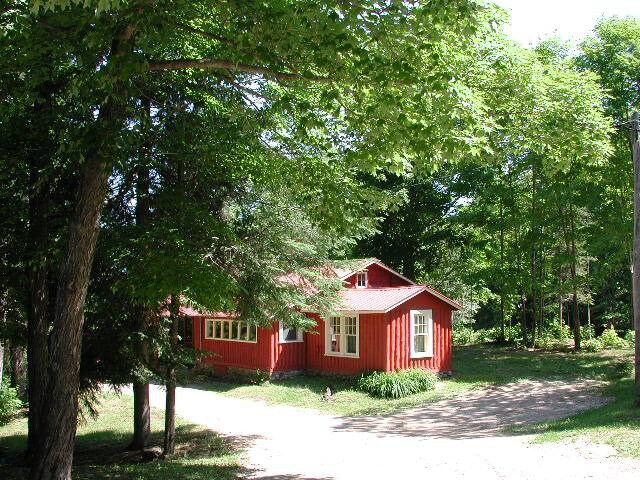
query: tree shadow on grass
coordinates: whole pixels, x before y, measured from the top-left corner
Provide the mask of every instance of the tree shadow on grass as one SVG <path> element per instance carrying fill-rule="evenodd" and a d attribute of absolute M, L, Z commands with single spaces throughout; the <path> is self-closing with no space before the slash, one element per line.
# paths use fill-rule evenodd
<path fill-rule="evenodd" d="M 74 479 L 129 479 L 144 480 L 185 479 L 190 480 L 233 479 L 237 477 L 240 467 L 236 452 L 243 450 L 253 441 L 254 437 L 224 437 L 196 425 L 184 424 L 176 428 L 176 453 L 169 458 L 145 461 L 140 452 L 128 452 L 125 448 L 130 438 L 130 433 L 104 430 L 81 433 L 77 436 L 74 454 Z M 3 444 L 0 450 L 0 478 L 8 480 L 28 478 L 28 465 L 24 463 L 23 453 L 26 443 L 26 435 L 3 436 Z M 162 432 L 154 432 L 149 446 L 160 446 L 162 442 Z"/>

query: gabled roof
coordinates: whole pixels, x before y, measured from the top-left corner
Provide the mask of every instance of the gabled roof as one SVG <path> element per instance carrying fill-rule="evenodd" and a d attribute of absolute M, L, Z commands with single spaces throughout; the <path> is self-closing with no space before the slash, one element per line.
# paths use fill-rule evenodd
<path fill-rule="evenodd" d="M 414 297 L 423 292 L 430 293 L 457 310 L 461 309 L 462 306 L 431 287 L 424 285 L 410 285 L 412 286 L 358 289 L 352 288 L 340 290 L 341 304 L 338 311 L 350 311 L 364 313 L 386 313 L 390 311 Z"/>
<path fill-rule="evenodd" d="M 411 285 L 416 285 L 415 282 L 389 267 L 376 258 L 364 258 L 362 259 L 356 259 L 345 261 L 330 267 L 337 277 L 344 280 L 374 264 L 386 270 L 396 276 L 406 281 Z"/>

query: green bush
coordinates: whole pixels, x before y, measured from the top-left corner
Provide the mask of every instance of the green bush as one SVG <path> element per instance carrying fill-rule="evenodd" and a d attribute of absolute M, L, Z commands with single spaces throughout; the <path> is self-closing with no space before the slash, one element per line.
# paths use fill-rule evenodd
<path fill-rule="evenodd" d="M 476 333 L 468 324 L 458 323 L 454 323 L 453 330 L 453 345 L 467 345 L 472 343 L 476 343 Z"/>
<path fill-rule="evenodd" d="M 375 397 L 388 398 L 399 398 L 433 389 L 438 379 L 435 373 L 420 369 L 408 369 L 391 372 L 373 372 L 362 375 L 359 379 L 357 385 L 359 389 Z"/>
<path fill-rule="evenodd" d="M 632 347 L 635 345 L 635 332 L 634 330 L 630 330 L 625 334 L 624 339 L 628 344 L 631 348 Z"/>
<path fill-rule="evenodd" d="M 599 339 L 605 349 L 611 349 L 626 348 L 629 346 L 628 342 L 624 339 L 618 336 L 618 335 L 613 327 L 611 327 L 604 330 Z"/>
<path fill-rule="evenodd" d="M 581 327 L 581 338 L 585 340 L 588 340 L 596 338 L 595 331 L 593 325 L 589 325 Z"/>
<path fill-rule="evenodd" d="M 565 340 L 569 339 L 572 335 L 571 329 L 568 325 L 555 322 L 548 326 L 545 332 L 552 338 L 558 340 Z"/>
<path fill-rule="evenodd" d="M 592 338 L 594 339 L 589 339 L 587 340 L 582 343 L 582 347 L 585 351 L 590 352 L 598 352 L 604 349 L 604 346 L 600 340 L 596 338 Z"/>
<path fill-rule="evenodd" d="M 16 413 L 22 406 L 21 400 L 19 399 L 17 389 L 11 388 L 5 383 L 0 386 L 0 425 L 6 424 Z"/>

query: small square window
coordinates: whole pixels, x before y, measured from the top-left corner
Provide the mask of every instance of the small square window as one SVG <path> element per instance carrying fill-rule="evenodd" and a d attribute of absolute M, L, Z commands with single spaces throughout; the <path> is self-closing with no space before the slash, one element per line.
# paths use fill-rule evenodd
<path fill-rule="evenodd" d="M 288 327 L 282 323 L 280 323 L 280 328 L 279 333 L 280 337 L 280 343 L 284 343 L 303 342 L 303 333 L 302 329 Z"/>

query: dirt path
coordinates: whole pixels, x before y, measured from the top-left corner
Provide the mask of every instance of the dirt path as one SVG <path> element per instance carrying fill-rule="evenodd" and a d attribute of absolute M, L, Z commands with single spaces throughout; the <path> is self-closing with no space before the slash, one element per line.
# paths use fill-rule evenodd
<path fill-rule="evenodd" d="M 186 388 L 177 388 L 177 413 L 184 418 L 206 426 L 247 446 L 247 477 L 266 480 L 375 479 L 433 478 L 448 479 L 591 479 L 616 480 L 637 479 L 640 461 L 615 458 L 612 449 L 606 446 L 569 443 L 539 445 L 530 443 L 531 437 L 508 435 L 502 431 L 506 426 L 558 418 L 599 405 L 606 401 L 593 392 L 598 382 L 570 382 L 526 381 L 474 392 L 462 396 L 393 414 L 373 417 L 335 417 L 312 410 L 225 397 L 216 393 Z M 164 408 L 164 391 L 159 387 L 152 387 L 151 402 L 153 407 Z"/>

